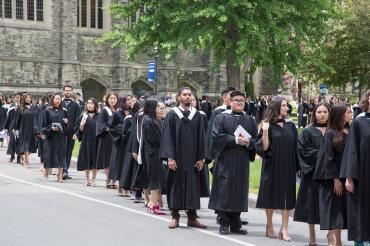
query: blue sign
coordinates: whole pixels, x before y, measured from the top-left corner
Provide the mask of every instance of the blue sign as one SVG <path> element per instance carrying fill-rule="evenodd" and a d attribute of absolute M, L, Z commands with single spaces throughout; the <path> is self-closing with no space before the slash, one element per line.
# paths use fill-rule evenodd
<path fill-rule="evenodd" d="M 322 83 L 321 85 L 320 83 L 320 90 L 325 89 L 327 89 L 328 91 L 329 87 L 327 84 Z"/>
<path fill-rule="evenodd" d="M 156 81 L 156 62 L 149 62 L 148 64 L 147 79 L 149 83 L 155 83 Z"/>

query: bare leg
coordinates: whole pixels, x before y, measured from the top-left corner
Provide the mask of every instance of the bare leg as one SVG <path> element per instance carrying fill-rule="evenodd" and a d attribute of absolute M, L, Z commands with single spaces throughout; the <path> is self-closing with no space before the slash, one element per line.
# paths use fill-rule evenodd
<path fill-rule="evenodd" d="M 150 193 L 150 206 L 156 206 L 158 202 L 158 191 L 160 190 L 151 190 Z"/>
<path fill-rule="evenodd" d="M 50 168 L 45 168 L 44 170 L 44 174 L 43 175 L 44 179 L 48 179 L 49 174 L 50 170 Z"/>
<path fill-rule="evenodd" d="M 92 179 L 91 186 L 94 187 L 97 185 L 95 183 L 98 170 L 97 169 L 93 169 L 92 172 Z"/>
<path fill-rule="evenodd" d="M 89 170 L 85 170 L 86 182 L 86 186 L 91 186 L 90 179 L 90 170 L 88 169 Z"/>
<path fill-rule="evenodd" d="M 63 172 L 63 168 L 58 168 L 58 176 L 57 174 L 58 178 L 58 182 L 60 183 L 63 183 L 63 178 L 62 180 Z"/>
<path fill-rule="evenodd" d="M 334 245 L 338 246 L 342 246 L 341 237 L 341 230 L 339 229 L 335 230 L 334 231 L 336 240 L 336 244 Z"/>
<path fill-rule="evenodd" d="M 327 235 L 328 245 L 331 246 L 335 246 L 335 231 L 333 230 L 329 230 Z"/>
<path fill-rule="evenodd" d="M 313 224 L 309 224 L 309 241 L 310 245 L 315 245 L 316 243 L 315 225 Z"/>
<path fill-rule="evenodd" d="M 289 210 L 281 210 L 282 218 L 282 226 L 280 232 L 280 239 L 284 240 L 285 241 L 291 241 L 291 240 L 288 234 L 288 230 L 289 214 Z"/>
<path fill-rule="evenodd" d="M 24 155 L 24 167 L 29 168 L 30 168 L 29 161 L 29 152 L 25 152 Z"/>
<path fill-rule="evenodd" d="M 276 237 L 273 224 L 272 220 L 273 216 L 273 214 L 274 210 L 272 209 L 268 209 L 264 210 L 266 211 L 267 224 L 266 225 L 266 236 L 271 238 L 275 238 Z"/>

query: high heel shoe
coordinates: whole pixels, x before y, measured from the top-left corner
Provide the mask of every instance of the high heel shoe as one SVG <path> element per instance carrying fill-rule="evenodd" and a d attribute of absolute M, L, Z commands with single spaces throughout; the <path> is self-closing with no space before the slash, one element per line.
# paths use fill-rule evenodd
<path fill-rule="evenodd" d="M 266 237 L 267 237 L 271 239 L 276 239 L 277 238 L 275 234 L 275 231 L 273 235 L 271 235 L 268 233 L 268 229 L 266 225 L 266 235 L 265 233 Z"/>
<path fill-rule="evenodd" d="M 160 210 L 158 205 L 155 206 L 151 205 L 148 207 L 148 211 L 153 214 L 158 215 L 166 215 L 166 213 L 165 213 Z"/>
<path fill-rule="evenodd" d="M 283 232 L 283 231 L 288 232 L 288 230 L 286 229 L 280 229 L 279 234 L 279 239 L 287 242 L 291 242 L 293 240 L 289 237 L 284 237 Z"/>

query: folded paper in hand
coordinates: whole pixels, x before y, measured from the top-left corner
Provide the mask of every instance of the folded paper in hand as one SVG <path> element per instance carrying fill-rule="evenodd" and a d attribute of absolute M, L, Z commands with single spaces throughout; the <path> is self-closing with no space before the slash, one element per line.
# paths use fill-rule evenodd
<path fill-rule="evenodd" d="M 237 137 L 241 135 L 245 138 L 247 139 L 251 139 L 252 136 L 240 125 L 239 125 L 236 130 L 235 129 L 234 135 Z"/>

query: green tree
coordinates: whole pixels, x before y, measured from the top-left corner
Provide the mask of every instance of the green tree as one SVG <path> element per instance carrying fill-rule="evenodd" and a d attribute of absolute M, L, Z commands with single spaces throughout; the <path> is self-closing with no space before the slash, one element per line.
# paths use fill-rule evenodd
<path fill-rule="evenodd" d="M 163 55 L 168 59 L 173 58 L 177 51 L 181 48 L 191 52 L 203 51 L 214 53 L 214 66 L 226 62 L 227 80 L 229 85 L 239 87 L 241 83 L 240 78 L 241 69 L 248 59 L 253 59 L 253 67 L 248 71 L 253 71 L 257 67 L 268 66 L 272 65 L 280 70 L 287 69 L 294 72 L 298 62 L 306 59 L 302 52 L 302 43 L 308 48 L 321 40 L 326 22 L 331 14 L 331 0 L 314 1 L 308 0 L 173 0 L 131 0 L 127 3 L 118 3 L 110 6 L 111 13 L 121 22 L 112 26 L 112 30 L 104 35 L 99 42 L 110 42 L 113 47 L 126 47 L 129 58 L 134 58 L 136 54 L 148 53 L 152 54 L 156 52 Z M 142 6 L 146 6 L 147 11 L 132 25 L 128 25 L 126 21 Z"/>

